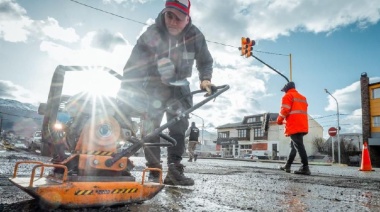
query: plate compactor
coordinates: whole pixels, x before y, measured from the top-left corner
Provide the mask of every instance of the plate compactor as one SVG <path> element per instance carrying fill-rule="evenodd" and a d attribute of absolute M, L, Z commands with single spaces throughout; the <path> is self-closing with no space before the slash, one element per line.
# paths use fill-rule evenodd
<path fill-rule="evenodd" d="M 42 144 L 41 151 L 42 155 L 53 157 L 51 164 L 38 161 L 21 161 L 16 163 L 13 175 L 9 180 L 15 185 L 39 201 L 41 207 L 54 208 L 60 207 L 67 208 L 75 208 L 109 206 L 143 202 L 152 198 L 164 188 L 161 169 L 147 168 L 143 170 L 141 181 L 137 181 L 130 171 L 135 167 L 129 158 L 145 146 L 172 146 L 177 144 L 174 138 L 162 133 L 167 128 L 175 124 L 180 120 L 186 118 L 192 112 L 229 89 L 228 85 L 214 87 L 213 93 L 189 109 L 182 111 L 177 111 L 178 116 L 156 129 L 144 135 L 137 136 L 139 131 L 143 131 L 131 117 L 126 117 L 125 112 L 121 112 L 122 104 L 111 98 L 91 97 L 83 92 L 72 96 L 62 95 L 62 90 L 65 73 L 69 71 L 82 71 L 96 68 L 110 74 L 120 81 L 123 77 L 111 69 L 104 67 L 66 66 L 58 66 L 53 75 L 47 103 L 41 103 L 38 113 L 44 116 L 42 127 Z M 160 173 L 159 182 L 145 181 L 145 175 L 151 171 L 156 171 Z M 18 170 L 22 166 L 30 167 L 30 176 L 19 176 Z M 118 151 L 118 145 L 119 141 L 131 143 L 128 148 Z M 150 143 L 157 136 L 161 137 L 166 142 L 156 143 Z M 189 96 L 206 91 L 201 90 L 190 92 Z M 62 115 L 70 117 L 67 121 L 62 121 Z M 68 149 L 71 154 L 66 154 Z"/>

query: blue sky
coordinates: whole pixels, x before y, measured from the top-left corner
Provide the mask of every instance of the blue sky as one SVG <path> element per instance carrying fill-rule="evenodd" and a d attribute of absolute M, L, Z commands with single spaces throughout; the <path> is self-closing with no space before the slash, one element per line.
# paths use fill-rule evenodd
<path fill-rule="evenodd" d="M 336 102 L 324 92 L 325 87 L 338 100 L 342 132 L 361 132 L 361 111 L 359 79 L 362 72 L 367 72 L 371 82 L 380 82 L 380 2 L 371 0 L 321 0 L 317 1 L 289 0 L 230 0 L 226 1 L 214 0 L 203 1 L 193 0 L 191 10 L 192 22 L 204 33 L 215 62 L 213 82 L 218 85 L 229 84 L 231 88 L 214 102 L 209 103 L 194 113 L 203 118 L 207 129 L 212 131 L 215 126 L 242 121 L 244 116 L 267 112 L 278 112 L 282 95 L 281 89 L 286 82 L 283 78 L 254 59 L 241 57 L 238 49 L 241 37 L 249 37 L 256 40 L 255 55 L 285 75 L 289 78 L 289 54 L 292 54 L 292 79 L 296 84 L 297 89 L 308 98 L 310 115 L 315 118 L 324 128 L 326 138 L 328 128 L 336 125 Z M 1 68 L 0 89 L 0 98 L 14 99 L 37 104 L 46 101 L 52 75 L 57 65 L 102 65 L 107 66 L 121 73 L 137 38 L 154 19 L 163 8 L 164 0 L 78 0 L 76 1 L 115 14 L 113 15 L 98 11 L 69 0 L 54 1 L 46 0 L 0 0 L 0 64 Z M 118 90 L 118 84 L 103 78 L 101 83 L 95 83 L 95 79 L 82 76 L 67 76 L 68 85 L 67 92 L 72 95 L 76 90 L 91 87 L 105 91 Z M 191 80 L 193 90 L 198 88 L 198 76 L 195 66 Z M 194 117 L 191 119 L 201 126 L 201 119 Z M 200 96 L 195 97 L 195 101 L 200 100 Z M 267 54 L 261 52 L 270 52 L 276 54 Z"/>

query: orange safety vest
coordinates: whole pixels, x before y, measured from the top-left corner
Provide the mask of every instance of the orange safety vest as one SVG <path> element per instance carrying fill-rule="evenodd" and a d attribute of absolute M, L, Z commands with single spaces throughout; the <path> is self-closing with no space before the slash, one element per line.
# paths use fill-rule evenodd
<path fill-rule="evenodd" d="M 284 134 L 287 136 L 298 133 L 308 133 L 308 119 L 307 110 L 308 104 L 306 98 L 302 95 L 295 89 L 289 89 L 283 97 L 282 100 L 281 110 L 279 116 L 281 116 L 285 119 L 286 123 L 285 125 Z"/>

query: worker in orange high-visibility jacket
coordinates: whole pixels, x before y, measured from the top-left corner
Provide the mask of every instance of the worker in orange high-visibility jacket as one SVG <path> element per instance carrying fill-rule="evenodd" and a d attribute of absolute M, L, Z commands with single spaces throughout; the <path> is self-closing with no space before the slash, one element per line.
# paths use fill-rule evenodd
<path fill-rule="evenodd" d="M 295 82 L 288 82 L 281 91 L 285 92 L 285 94 L 282 98 L 281 110 L 277 119 L 277 124 L 280 125 L 285 124 L 284 132 L 285 136 L 289 136 L 291 140 L 290 146 L 291 148 L 288 159 L 285 165 L 280 167 L 280 169 L 290 173 L 292 164 L 296 156 L 297 152 L 300 156 L 302 165 L 298 171 L 294 171 L 295 174 L 299 174 L 310 175 L 311 173 L 309 169 L 307 155 L 303 141 L 303 137 L 308 133 L 308 121 L 307 108 L 308 106 L 307 99 L 295 89 Z"/>

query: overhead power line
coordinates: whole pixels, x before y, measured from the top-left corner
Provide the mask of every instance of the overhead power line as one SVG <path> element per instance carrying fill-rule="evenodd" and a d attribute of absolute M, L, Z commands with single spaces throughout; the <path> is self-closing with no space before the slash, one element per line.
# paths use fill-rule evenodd
<path fill-rule="evenodd" d="M 95 7 L 89 5 L 78 1 L 76 0 L 68 0 L 70 1 L 77 4 L 84 6 L 97 11 L 101 12 L 117 17 L 130 21 L 144 25 L 150 25 L 148 24 L 143 22 L 130 18 L 125 17 L 108 11 Z M 280 56 L 284 56 L 288 57 L 289 55 L 278 53 L 270 52 L 266 51 L 253 50 L 253 51 L 260 53 L 276 55 Z M 206 39 L 206 41 L 212 43 L 228 47 L 236 48 L 240 48 L 238 46 L 228 45 L 230 44 L 225 44 L 220 42 L 212 41 Z"/>
<path fill-rule="evenodd" d="M 142 22 L 129 18 L 110 12 L 94 7 L 80 2 L 75 0 L 68 0 L 70 1 L 92 9 L 105 13 L 118 17 L 124 19 L 134 22 L 144 25 L 149 25 L 146 23 Z"/>

